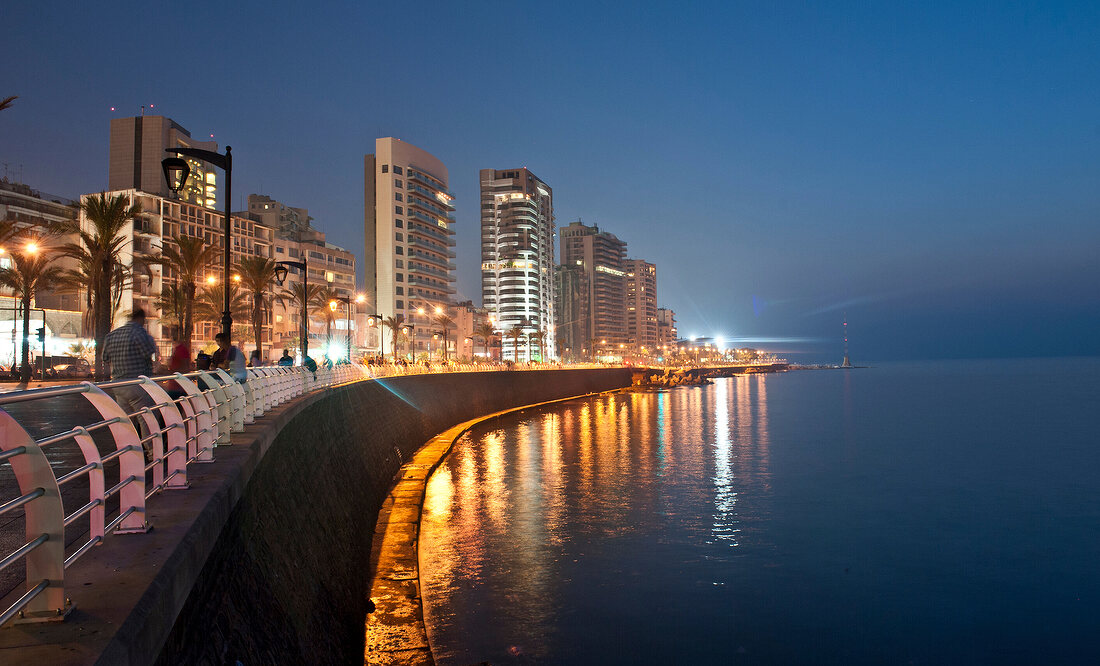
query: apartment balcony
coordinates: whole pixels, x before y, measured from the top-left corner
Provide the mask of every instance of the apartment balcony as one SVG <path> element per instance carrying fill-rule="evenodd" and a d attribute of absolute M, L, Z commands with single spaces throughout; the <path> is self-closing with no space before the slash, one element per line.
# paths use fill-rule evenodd
<path fill-rule="evenodd" d="M 451 294 L 455 293 L 455 288 L 448 283 L 441 283 L 410 273 L 407 278 L 407 283 L 411 285 L 423 287 L 447 294 Z"/>
<path fill-rule="evenodd" d="M 407 269 L 410 274 L 421 274 L 433 276 L 445 280 L 449 280 L 451 276 L 445 271 L 423 266 L 417 266 L 409 265 Z"/>
<path fill-rule="evenodd" d="M 455 220 L 454 216 L 448 211 L 418 197 L 406 196 L 406 204 L 409 206 L 415 206 L 425 211 L 430 215 L 438 218 L 447 220 L 453 223 Z"/>
<path fill-rule="evenodd" d="M 418 182 L 430 189 L 433 197 L 437 191 L 453 199 L 454 194 L 446 190 L 446 186 L 440 181 L 424 172 L 412 166 L 406 170 L 406 180 Z"/>
<path fill-rule="evenodd" d="M 409 234 L 418 234 L 430 239 L 433 239 L 450 247 L 455 246 L 455 241 L 451 235 L 419 225 L 409 225 L 407 230 Z"/>
<path fill-rule="evenodd" d="M 437 192 L 418 185 L 414 182 L 408 181 L 406 184 L 406 190 L 416 192 L 436 202 L 441 206 L 449 211 L 453 212 L 456 208 L 451 202 L 452 198 L 449 194 L 442 196 Z"/>

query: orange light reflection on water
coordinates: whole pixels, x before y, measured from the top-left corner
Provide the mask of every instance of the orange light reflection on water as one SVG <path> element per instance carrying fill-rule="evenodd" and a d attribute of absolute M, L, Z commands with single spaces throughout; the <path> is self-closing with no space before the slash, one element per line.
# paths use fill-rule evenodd
<path fill-rule="evenodd" d="M 507 615 L 507 623 L 523 636 L 536 637 L 552 632 L 561 609 L 556 606 L 556 589 L 569 583 L 571 572 L 586 564 L 586 553 L 577 552 L 579 543 L 614 542 L 636 533 L 640 524 L 663 524 L 710 542 L 738 546 L 753 535 L 744 530 L 743 497 L 763 492 L 758 479 L 767 475 L 769 441 L 766 378 L 758 375 L 719 380 L 712 386 L 684 388 L 661 392 L 595 396 L 494 423 L 493 427 L 466 434 L 428 482 L 419 547 L 426 620 L 431 635 L 461 621 L 459 615 L 474 612 Z M 520 645 L 524 655 L 538 659 L 538 645 Z"/>

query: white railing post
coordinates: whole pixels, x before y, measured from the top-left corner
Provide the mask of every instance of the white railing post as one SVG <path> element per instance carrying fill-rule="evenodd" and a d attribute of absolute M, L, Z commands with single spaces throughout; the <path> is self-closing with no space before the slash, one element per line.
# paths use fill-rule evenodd
<path fill-rule="evenodd" d="M 45 587 L 24 606 L 23 617 L 30 620 L 60 619 L 65 611 L 64 574 L 64 512 L 57 482 L 46 456 L 31 437 L 6 411 L 0 410 L 0 452 L 22 451 L 8 458 L 20 490 L 24 496 L 42 491 L 41 495 L 24 504 L 25 535 L 28 543 L 45 535 L 45 541 L 25 554 L 26 586 L 29 593 L 45 581 Z"/>
<path fill-rule="evenodd" d="M 187 474 L 187 438 L 185 424 L 171 396 L 160 386 L 147 377 L 142 376 L 142 386 L 152 399 L 164 424 L 164 431 L 167 441 L 167 448 L 164 465 L 158 464 L 156 470 L 166 467 L 167 477 L 166 489 L 183 489 L 188 487 Z M 154 474 L 154 485 L 160 486 L 164 479 L 158 479 Z"/>
<path fill-rule="evenodd" d="M 213 450 L 217 437 L 217 416 L 216 407 L 212 407 L 206 394 L 190 379 L 176 372 L 175 379 L 187 396 L 180 402 L 187 425 L 187 460 L 205 463 L 214 461 Z"/>
<path fill-rule="evenodd" d="M 231 403 L 231 432 L 242 432 L 246 423 L 252 422 L 248 407 L 248 393 L 243 385 L 237 381 L 223 369 L 218 369 L 214 372 L 222 381 L 222 386 L 224 391 Z"/>
<path fill-rule="evenodd" d="M 217 445 L 230 445 L 233 414 L 233 406 L 231 398 L 227 391 L 227 387 L 222 385 L 209 371 L 198 371 L 206 387 L 205 392 L 212 407 L 216 408 Z"/>
<path fill-rule="evenodd" d="M 125 411 L 107 394 L 93 383 L 85 381 L 86 390 L 82 394 L 100 414 L 104 420 L 112 421 L 108 427 L 116 445 L 116 450 L 121 451 L 118 457 L 119 465 L 119 481 L 118 492 L 120 500 L 118 526 L 116 533 L 146 533 L 149 528 L 145 514 L 145 466 L 143 449 L 140 442 L 140 437 Z"/>

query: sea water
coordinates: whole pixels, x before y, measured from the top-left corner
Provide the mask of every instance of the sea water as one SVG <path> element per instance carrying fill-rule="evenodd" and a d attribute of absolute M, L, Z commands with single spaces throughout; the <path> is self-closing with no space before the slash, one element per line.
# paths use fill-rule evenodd
<path fill-rule="evenodd" d="M 420 543 L 422 587 L 431 646 L 440 664 L 816 663 L 846 664 L 1100 663 L 1100 439 L 1095 426 L 1100 409 L 1100 358 L 904 363 L 852 370 L 807 370 L 715 380 L 713 385 L 585 398 L 496 420 L 465 435 L 428 483 Z"/>

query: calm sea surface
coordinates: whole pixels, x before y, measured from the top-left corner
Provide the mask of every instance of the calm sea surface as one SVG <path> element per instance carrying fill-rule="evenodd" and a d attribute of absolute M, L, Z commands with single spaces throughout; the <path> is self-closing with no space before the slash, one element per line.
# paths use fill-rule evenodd
<path fill-rule="evenodd" d="M 846 371 L 804 371 L 718 380 L 710 386 L 582 399 L 496 421 L 465 436 L 429 482 L 420 545 L 426 620 L 439 664 L 825 663 L 830 664 L 1100 663 L 1100 359 L 902 364 Z"/>

